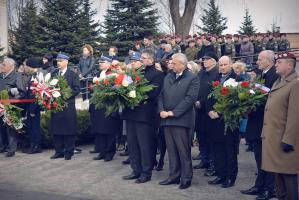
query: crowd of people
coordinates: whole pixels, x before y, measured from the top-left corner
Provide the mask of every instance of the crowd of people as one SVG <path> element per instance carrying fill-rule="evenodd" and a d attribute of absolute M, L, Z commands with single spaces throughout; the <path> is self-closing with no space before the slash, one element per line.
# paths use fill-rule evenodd
<path fill-rule="evenodd" d="M 122 163 L 131 165 L 132 172 L 122 178 L 126 180 L 134 180 L 138 184 L 147 182 L 151 180 L 153 170 L 162 170 L 164 166 L 164 157 L 167 150 L 169 162 L 169 176 L 158 184 L 162 185 L 179 184 L 179 189 L 185 189 L 191 186 L 194 169 L 205 169 L 204 176 L 213 177 L 208 183 L 226 188 L 234 186 L 238 173 L 238 156 L 241 135 L 239 129 L 225 131 L 224 121 L 214 109 L 215 99 L 208 97 L 212 90 L 212 81 L 218 81 L 222 84 L 230 78 L 240 81 L 258 79 L 264 81 L 264 87 L 271 89 L 266 105 L 259 106 L 256 110 L 248 113 L 245 135 L 246 141 L 252 145 L 257 169 L 257 176 L 253 187 L 240 191 L 245 195 L 255 195 L 258 200 L 276 197 L 282 200 L 298 200 L 298 188 L 297 175 L 299 171 L 299 140 L 298 131 L 299 111 L 296 105 L 298 101 L 299 77 L 295 70 L 297 58 L 287 50 L 291 47 L 284 35 L 260 34 L 252 36 L 227 35 L 219 36 L 204 34 L 184 37 L 168 35 L 158 38 L 159 46 L 155 45 L 153 36 L 146 36 L 143 42 L 137 41 L 122 64 L 130 68 L 141 68 L 148 83 L 156 87 L 148 93 L 147 102 L 134 108 L 123 108 L 109 116 L 105 116 L 105 109 L 98 109 L 91 103 L 89 107 L 91 123 L 91 131 L 95 137 L 95 148 L 89 153 L 98 153 L 94 160 L 111 161 L 116 153 L 116 139 L 118 135 L 124 135 L 126 139 L 126 148 L 122 155 L 128 155 L 128 159 Z M 54 57 L 50 54 L 44 55 L 43 59 L 28 58 L 18 69 L 14 60 L 6 57 L 0 64 L 1 81 L 0 90 L 8 90 L 11 99 L 33 98 L 30 89 L 30 79 L 39 73 L 64 76 L 73 93 L 68 100 L 68 106 L 62 111 L 51 114 L 50 132 L 53 136 L 53 140 L 55 152 L 51 159 L 63 158 L 70 161 L 75 153 L 76 118 L 75 98 L 79 95 L 80 89 L 86 86 L 94 76 L 104 78 L 111 73 L 111 66 L 117 66 L 120 62 L 116 47 L 110 47 L 107 55 L 103 55 L 97 60 L 93 54 L 93 48 L 86 44 L 82 49 L 83 54 L 76 68 L 72 70 L 68 65 L 69 56 L 63 53 L 56 55 L 57 67 L 53 63 Z M 40 107 L 34 103 L 17 104 L 24 109 L 24 117 L 26 117 L 26 129 L 30 142 L 29 154 L 41 153 Z M 17 132 L 13 128 L 1 123 L 0 153 L 7 152 L 6 157 L 13 157 L 17 149 Z M 195 137 L 199 143 L 198 155 L 191 157 L 191 147 Z M 83 92 L 82 96 L 85 101 L 92 95 L 92 88 L 89 93 Z M 199 162 L 192 166 L 192 160 Z M 257 67 L 251 67 L 256 61 Z M 157 161 L 157 152 L 160 156 Z"/>

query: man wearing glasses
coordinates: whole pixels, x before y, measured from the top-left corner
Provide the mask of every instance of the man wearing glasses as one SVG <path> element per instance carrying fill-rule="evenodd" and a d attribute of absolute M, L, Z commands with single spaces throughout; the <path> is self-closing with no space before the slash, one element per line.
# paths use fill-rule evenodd
<path fill-rule="evenodd" d="M 153 90 L 148 93 L 148 98 L 146 103 L 143 103 L 133 109 L 127 108 L 123 110 L 123 119 L 126 120 L 127 138 L 131 168 L 133 170 L 131 174 L 123 177 L 124 180 L 128 180 L 137 179 L 134 183 L 144 183 L 150 181 L 152 174 L 152 170 L 154 166 L 155 158 L 155 152 L 156 146 L 155 142 L 156 132 L 157 113 L 157 98 L 160 92 L 164 77 L 163 73 L 155 68 L 154 56 L 154 52 L 150 50 L 144 50 L 141 55 L 141 61 L 143 65 L 143 70 L 145 78 L 149 81 L 148 85 L 149 84 L 156 86 Z M 136 63 L 133 64 L 136 66 Z"/>

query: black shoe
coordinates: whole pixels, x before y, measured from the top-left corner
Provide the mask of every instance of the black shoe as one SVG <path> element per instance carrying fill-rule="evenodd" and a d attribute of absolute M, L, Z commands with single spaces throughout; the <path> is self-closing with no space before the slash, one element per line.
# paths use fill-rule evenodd
<path fill-rule="evenodd" d="M 140 184 L 141 183 L 145 183 L 151 180 L 151 177 L 141 176 L 135 181 L 135 183 Z"/>
<path fill-rule="evenodd" d="M 209 164 L 202 162 L 198 163 L 200 164 L 194 166 L 193 168 L 196 169 L 205 169 L 209 167 Z"/>
<path fill-rule="evenodd" d="M 164 162 L 162 161 L 161 163 L 160 160 L 156 168 L 156 171 L 162 171 L 163 170 Z"/>
<path fill-rule="evenodd" d="M 164 185 L 179 184 L 180 183 L 180 179 L 170 180 L 171 179 L 167 179 L 158 183 L 160 184 L 158 185 Z"/>
<path fill-rule="evenodd" d="M 112 160 L 114 158 L 112 157 L 107 157 L 103 160 L 106 162 L 108 162 Z"/>
<path fill-rule="evenodd" d="M 2 150 L 1 148 L 0 153 L 2 153 L 6 152 L 5 148 L 3 149 Z"/>
<path fill-rule="evenodd" d="M 8 153 L 4 156 L 8 157 L 12 157 L 15 156 L 15 152 L 6 152 Z"/>
<path fill-rule="evenodd" d="M 199 153 L 197 156 L 192 157 L 192 160 L 200 160 L 201 157 Z"/>
<path fill-rule="evenodd" d="M 93 160 L 101 160 L 105 158 L 105 155 L 99 154 L 99 155 L 93 158 Z"/>
<path fill-rule="evenodd" d="M 179 188 L 180 189 L 186 189 L 190 187 L 191 185 L 191 181 L 188 181 L 184 183 L 180 183 Z"/>
<path fill-rule="evenodd" d="M 208 177 L 215 176 L 216 176 L 216 171 L 212 170 L 214 171 L 206 171 L 204 174 L 204 176 Z"/>
<path fill-rule="evenodd" d="M 54 155 L 49 158 L 52 159 L 64 158 L 64 155 L 62 154 L 57 154 L 55 153 Z"/>
<path fill-rule="evenodd" d="M 213 180 L 209 181 L 208 180 L 208 184 L 213 185 L 221 184 L 225 182 L 225 178 L 217 177 Z"/>
<path fill-rule="evenodd" d="M 228 188 L 234 186 L 235 181 L 231 180 L 232 179 L 228 179 L 223 183 L 222 183 L 221 187 L 224 188 Z"/>
<path fill-rule="evenodd" d="M 275 195 L 273 191 L 269 192 L 271 191 L 265 191 L 259 194 L 258 195 L 256 198 L 256 200 L 267 200 L 275 197 Z"/>
<path fill-rule="evenodd" d="M 28 151 L 27 154 L 34 154 L 41 153 L 41 151 L 40 147 L 37 146 L 33 148 Z"/>
<path fill-rule="evenodd" d="M 72 156 L 65 156 L 65 158 L 64 156 L 65 160 L 71 160 L 72 158 Z"/>
<path fill-rule="evenodd" d="M 259 188 L 258 188 L 254 186 L 254 187 L 251 188 L 246 190 L 241 190 L 241 193 L 247 195 L 258 195 L 260 193 Z"/>
<path fill-rule="evenodd" d="M 88 152 L 91 154 L 99 153 L 99 151 L 92 150 Z"/>
<path fill-rule="evenodd" d="M 126 165 L 130 164 L 130 159 L 129 158 L 123 161 L 122 160 L 122 164 Z"/>
<path fill-rule="evenodd" d="M 129 180 L 138 179 L 140 176 L 140 174 L 136 174 L 132 173 L 132 174 L 125 176 L 124 176 L 121 178 L 125 180 Z"/>
<path fill-rule="evenodd" d="M 118 155 L 123 156 L 128 156 L 129 155 L 128 151 L 123 151 L 125 152 L 122 152 Z"/>
<path fill-rule="evenodd" d="M 74 154 L 81 154 L 82 153 L 82 149 L 76 148 L 74 150 Z"/>

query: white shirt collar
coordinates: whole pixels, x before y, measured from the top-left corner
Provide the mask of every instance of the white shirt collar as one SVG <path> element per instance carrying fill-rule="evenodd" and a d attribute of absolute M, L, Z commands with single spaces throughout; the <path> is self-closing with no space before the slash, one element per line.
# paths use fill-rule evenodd
<path fill-rule="evenodd" d="M 66 72 L 67 70 L 67 66 L 66 68 L 62 70 L 58 70 L 60 71 L 62 77 Z"/>

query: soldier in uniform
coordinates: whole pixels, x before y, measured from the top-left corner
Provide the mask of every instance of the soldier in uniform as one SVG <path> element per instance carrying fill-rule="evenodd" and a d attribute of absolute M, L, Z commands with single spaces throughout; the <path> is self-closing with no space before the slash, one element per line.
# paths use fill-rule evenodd
<path fill-rule="evenodd" d="M 192 61 L 195 60 L 196 56 L 198 52 L 198 50 L 195 46 L 195 40 L 190 40 L 189 43 L 189 47 L 187 48 L 185 53 L 188 60 L 188 61 Z"/>
<path fill-rule="evenodd" d="M 254 57 L 254 61 L 256 61 L 259 53 L 267 48 L 266 47 L 266 46 L 263 45 L 263 38 L 261 34 L 257 34 L 257 40 L 253 43 L 254 45 L 254 52 L 255 56 Z"/>
<path fill-rule="evenodd" d="M 234 44 L 233 43 L 232 39 L 232 35 L 228 34 L 226 36 L 226 42 L 224 47 L 224 51 L 223 55 L 226 55 L 230 57 L 231 58 L 235 57 L 236 55 L 236 49 Z"/>
<path fill-rule="evenodd" d="M 172 47 L 172 51 L 175 53 L 180 53 L 181 52 L 181 48 L 179 44 L 176 43 L 176 37 L 174 36 L 172 36 L 170 42 L 170 43 Z"/>
<path fill-rule="evenodd" d="M 240 38 L 238 34 L 234 34 L 233 36 L 234 44 L 236 51 L 236 55 L 234 56 L 239 57 L 240 55 L 240 51 L 241 43 Z"/>
<path fill-rule="evenodd" d="M 217 41 L 216 47 L 217 45 L 216 52 L 217 56 L 220 57 L 224 54 L 224 51 L 225 45 L 223 36 L 218 36 Z"/>
<path fill-rule="evenodd" d="M 76 119 L 75 97 L 80 93 L 80 83 L 78 74 L 77 74 L 67 67 L 69 58 L 66 54 L 58 54 L 56 59 L 59 70 L 55 70 L 57 71 L 52 74 L 54 76 L 58 75 L 59 76 L 63 76 L 67 81 L 71 89 L 71 97 L 67 101 L 67 106 L 62 111 L 55 113 L 51 113 L 50 127 L 50 131 L 53 135 L 53 138 L 55 153 L 50 159 L 64 158 L 63 157 L 67 160 L 71 160 L 74 153 L 75 145 L 76 131 L 77 117 Z"/>
<path fill-rule="evenodd" d="M 290 49 L 290 43 L 286 38 L 286 34 L 284 33 L 283 32 L 280 36 L 280 41 L 278 43 L 278 51 L 286 51 Z"/>
<path fill-rule="evenodd" d="M 275 52 L 277 52 L 278 48 L 277 42 L 275 40 L 272 33 L 271 35 L 270 33 L 269 37 L 269 41 L 268 41 L 266 46 L 266 50 L 271 50 Z"/>

